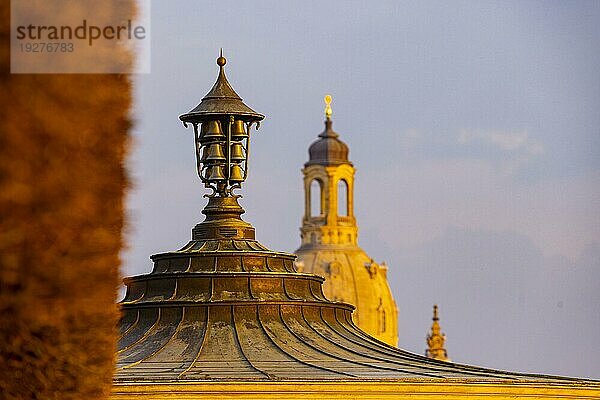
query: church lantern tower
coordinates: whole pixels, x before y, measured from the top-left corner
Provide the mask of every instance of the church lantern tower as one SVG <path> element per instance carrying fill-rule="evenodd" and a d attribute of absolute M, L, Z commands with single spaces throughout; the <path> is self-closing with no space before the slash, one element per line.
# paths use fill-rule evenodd
<path fill-rule="evenodd" d="M 358 307 L 352 317 L 359 327 L 380 340 L 392 345 L 396 346 L 398 341 L 397 308 L 387 281 L 387 267 L 385 263 L 377 264 L 357 245 L 358 228 L 354 212 L 354 182 L 355 168 L 348 158 L 349 149 L 332 127 L 332 119 L 331 96 L 327 95 L 325 99 L 325 129 L 309 147 L 309 159 L 302 170 L 304 177 L 305 210 L 301 229 L 301 246 L 296 252 L 299 258 L 297 264 L 300 271 L 317 274 L 325 277 L 324 291 L 327 297 L 336 301 L 347 302 Z"/>

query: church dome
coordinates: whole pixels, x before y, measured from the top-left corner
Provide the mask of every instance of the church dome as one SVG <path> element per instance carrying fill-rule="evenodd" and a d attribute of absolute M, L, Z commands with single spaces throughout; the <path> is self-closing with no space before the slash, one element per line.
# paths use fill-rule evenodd
<path fill-rule="evenodd" d="M 319 139 L 312 143 L 309 148 L 309 161 L 305 164 L 308 165 L 315 164 L 326 165 L 350 163 L 348 159 L 349 148 L 345 143 L 338 138 L 339 136 L 332 128 L 332 121 L 328 118 L 325 122 L 325 131 L 319 135 Z"/>

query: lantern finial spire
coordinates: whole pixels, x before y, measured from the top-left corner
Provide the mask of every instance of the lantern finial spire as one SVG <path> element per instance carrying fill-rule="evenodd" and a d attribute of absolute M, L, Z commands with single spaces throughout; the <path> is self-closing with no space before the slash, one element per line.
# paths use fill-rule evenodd
<path fill-rule="evenodd" d="M 324 100 L 326 105 L 325 110 L 325 115 L 327 120 L 330 120 L 331 118 L 332 113 L 332 109 L 330 105 L 332 101 L 332 96 L 328 94 L 326 96 L 325 94 Z"/>
<path fill-rule="evenodd" d="M 225 57 L 223 55 L 223 50 L 221 47 L 220 51 L 220 55 L 217 59 L 217 65 L 222 68 L 226 63 L 227 61 Z"/>

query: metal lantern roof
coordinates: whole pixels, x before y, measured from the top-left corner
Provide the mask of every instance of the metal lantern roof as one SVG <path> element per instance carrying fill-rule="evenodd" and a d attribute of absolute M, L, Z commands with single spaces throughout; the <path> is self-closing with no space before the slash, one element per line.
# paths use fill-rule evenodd
<path fill-rule="evenodd" d="M 187 113 L 180 116 L 180 120 L 184 122 L 202 122 L 215 116 L 228 115 L 235 115 L 247 121 L 259 121 L 264 119 L 264 115 L 256 112 L 246 105 L 231 86 L 226 77 L 224 70 L 226 60 L 222 55 L 216 60 L 219 67 L 219 73 L 217 79 L 212 88 L 203 98 L 197 106 Z"/>

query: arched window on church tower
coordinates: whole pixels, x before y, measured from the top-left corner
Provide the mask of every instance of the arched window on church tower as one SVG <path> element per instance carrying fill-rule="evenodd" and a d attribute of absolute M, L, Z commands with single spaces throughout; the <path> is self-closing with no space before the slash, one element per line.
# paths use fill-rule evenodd
<path fill-rule="evenodd" d="M 311 183 L 309 188 L 310 192 L 310 216 L 319 216 L 323 215 L 322 202 L 322 185 L 320 181 L 314 178 Z"/>
<path fill-rule="evenodd" d="M 348 184 L 344 179 L 340 179 L 337 186 L 338 214 L 340 216 L 348 216 Z"/>

